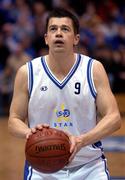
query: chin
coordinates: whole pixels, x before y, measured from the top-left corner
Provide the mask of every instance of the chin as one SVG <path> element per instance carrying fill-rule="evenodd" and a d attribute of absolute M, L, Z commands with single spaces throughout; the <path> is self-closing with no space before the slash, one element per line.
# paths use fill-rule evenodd
<path fill-rule="evenodd" d="M 65 51 L 65 49 L 61 48 L 57 48 L 59 49 L 55 49 L 54 52 L 59 53 L 64 53 Z"/>

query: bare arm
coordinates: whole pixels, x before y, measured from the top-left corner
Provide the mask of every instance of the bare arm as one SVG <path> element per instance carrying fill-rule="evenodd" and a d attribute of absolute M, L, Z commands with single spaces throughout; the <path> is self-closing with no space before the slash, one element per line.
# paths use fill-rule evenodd
<path fill-rule="evenodd" d="M 114 96 L 112 92 L 111 91 L 108 79 L 105 71 L 101 63 L 97 61 L 94 64 L 94 75 L 94 80 L 97 92 L 97 96 L 96 100 L 97 110 L 101 116 L 101 118 L 94 129 L 84 135 L 80 136 L 85 140 L 85 139 L 87 140 L 83 142 L 83 145 L 91 144 L 102 139 L 103 138 L 111 134 L 115 131 L 121 127 L 121 120 L 117 104 Z"/>
<path fill-rule="evenodd" d="M 26 65 L 23 65 L 18 71 L 15 80 L 14 91 L 11 105 L 10 110 L 10 114 L 8 124 L 8 128 L 10 132 L 14 135 L 18 137 L 26 137 L 26 134 L 30 132 L 31 131 L 25 123 L 26 118 L 27 120 L 28 104 L 28 93 L 27 78 Z"/>
<path fill-rule="evenodd" d="M 96 87 L 97 93 L 96 102 L 97 110 L 101 116 L 101 118 L 97 124 L 93 129 L 86 133 L 76 137 L 73 137 L 71 134 L 70 138 L 72 143 L 70 151 L 74 153 L 72 155 L 71 157 L 71 161 L 74 156 L 76 152 L 80 150 L 80 148 L 90 144 L 92 144 L 111 134 L 115 131 L 121 127 L 121 120 L 120 115 L 115 98 L 111 91 L 108 79 L 105 71 L 101 63 L 97 61 L 94 64 L 93 70 L 94 82 Z"/>
<path fill-rule="evenodd" d="M 24 138 L 29 138 L 29 136 L 33 133 L 35 133 L 37 129 L 42 130 L 42 128 L 49 128 L 49 125 L 47 124 L 38 124 L 34 127 L 33 128 L 29 128 L 26 123 L 26 121 L 28 118 L 28 104 L 29 100 L 28 85 L 28 78 L 27 74 L 26 65 L 23 65 L 18 71 L 15 79 L 14 90 L 12 101 L 10 109 L 10 114 L 8 124 L 8 128 L 11 134 L 12 134 L 17 137 Z"/>

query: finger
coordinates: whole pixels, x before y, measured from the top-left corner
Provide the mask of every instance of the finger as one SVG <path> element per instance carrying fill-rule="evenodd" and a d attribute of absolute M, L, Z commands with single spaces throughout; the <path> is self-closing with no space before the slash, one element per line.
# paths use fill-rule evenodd
<path fill-rule="evenodd" d="M 63 130 L 66 135 L 68 136 L 70 143 L 70 152 L 71 154 L 73 150 L 72 150 L 74 147 L 74 142 L 72 134 L 71 134 L 68 132 Z"/>
<path fill-rule="evenodd" d="M 49 128 L 49 124 L 38 124 L 36 127 L 37 129 L 42 130 L 44 128 Z"/>
<path fill-rule="evenodd" d="M 69 163 L 74 159 L 76 152 L 75 150 L 71 155 L 69 159 Z"/>
<path fill-rule="evenodd" d="M 26 139 L 30 139 L 29 138 L 32 134 L 33 133 L 29 133 L 27 134 L 26 135 Z"/>
<path fill-rule="evenodd" d="M 26 139 L 30 139 L 28 138 L 33 134 L 31 129 L 30 128 L 29 132 L 26 133 Z"/>
<path fill-rule="evenodd" d="M 49 128 L 51 126 L 48 124 L 44 123 L 42 126 L 42 127 Z"/>
<path fill-rule="evenodd" d="M 70 153 L 73 153 L 74 149 L 75 151 L 76 143 L 75 138 L 72 136 L 70 136 L 70 143 L 71 141 L 70 149 Z"/>
<path fill-rule="evenodd" d="M 36 129 L 41 130 L 42 130 L 43 126 L 40 124 L 39 123 L 36 127 Z"/>
<path fill-rule="evenodd" d="M 31 128 L 31 132 L 34 133 L 36 133 L 36 128 Z"/>

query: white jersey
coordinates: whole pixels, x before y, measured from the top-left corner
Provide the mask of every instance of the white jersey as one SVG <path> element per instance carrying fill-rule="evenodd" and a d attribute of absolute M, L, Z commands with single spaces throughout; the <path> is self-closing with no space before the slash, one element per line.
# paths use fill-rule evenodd
<path fill-rule="evenodd" d="M 87 56 L 79 54 L 76 54 L 76 60 L 73 66 L 70 71 L 65 78 L 61 81 L 54 75 L 48 66 L 46 60 L 46 56 L 39 57 L 27 63 L 29 79 L 28 83 L 29 87 L 29 91 L 30 97 L 29 101 L 28 114 L 29 126 L 32 127 L 36 126 L 38 124 L 46 123 L 50 125 L 50 127 L 57 128 L 64 130 L 66 130 L 74 135 L 78 135 L 83 134 L 89 131 L 96 126 L 96 104 L 95 106 L 96 91 L 93 80 L 93 66 L 94 60 Z M 89 162 L 102 156 L 101 146 L 101 142 L 96 142 L 96 143 L 82 148 L 76 155 L 76 156 L 68 167 L 73 167 L 88 163 Z"/>

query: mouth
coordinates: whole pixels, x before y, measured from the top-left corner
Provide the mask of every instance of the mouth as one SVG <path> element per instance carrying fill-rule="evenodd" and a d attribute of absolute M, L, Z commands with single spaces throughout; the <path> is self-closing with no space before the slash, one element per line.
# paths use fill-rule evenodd
<path fill-rule="evenodd" d="M 54 44 L 59 45 L 63 45 L 64 43 L 64 41 L 60 40 L 56 40 L 54 43 Z"/>

